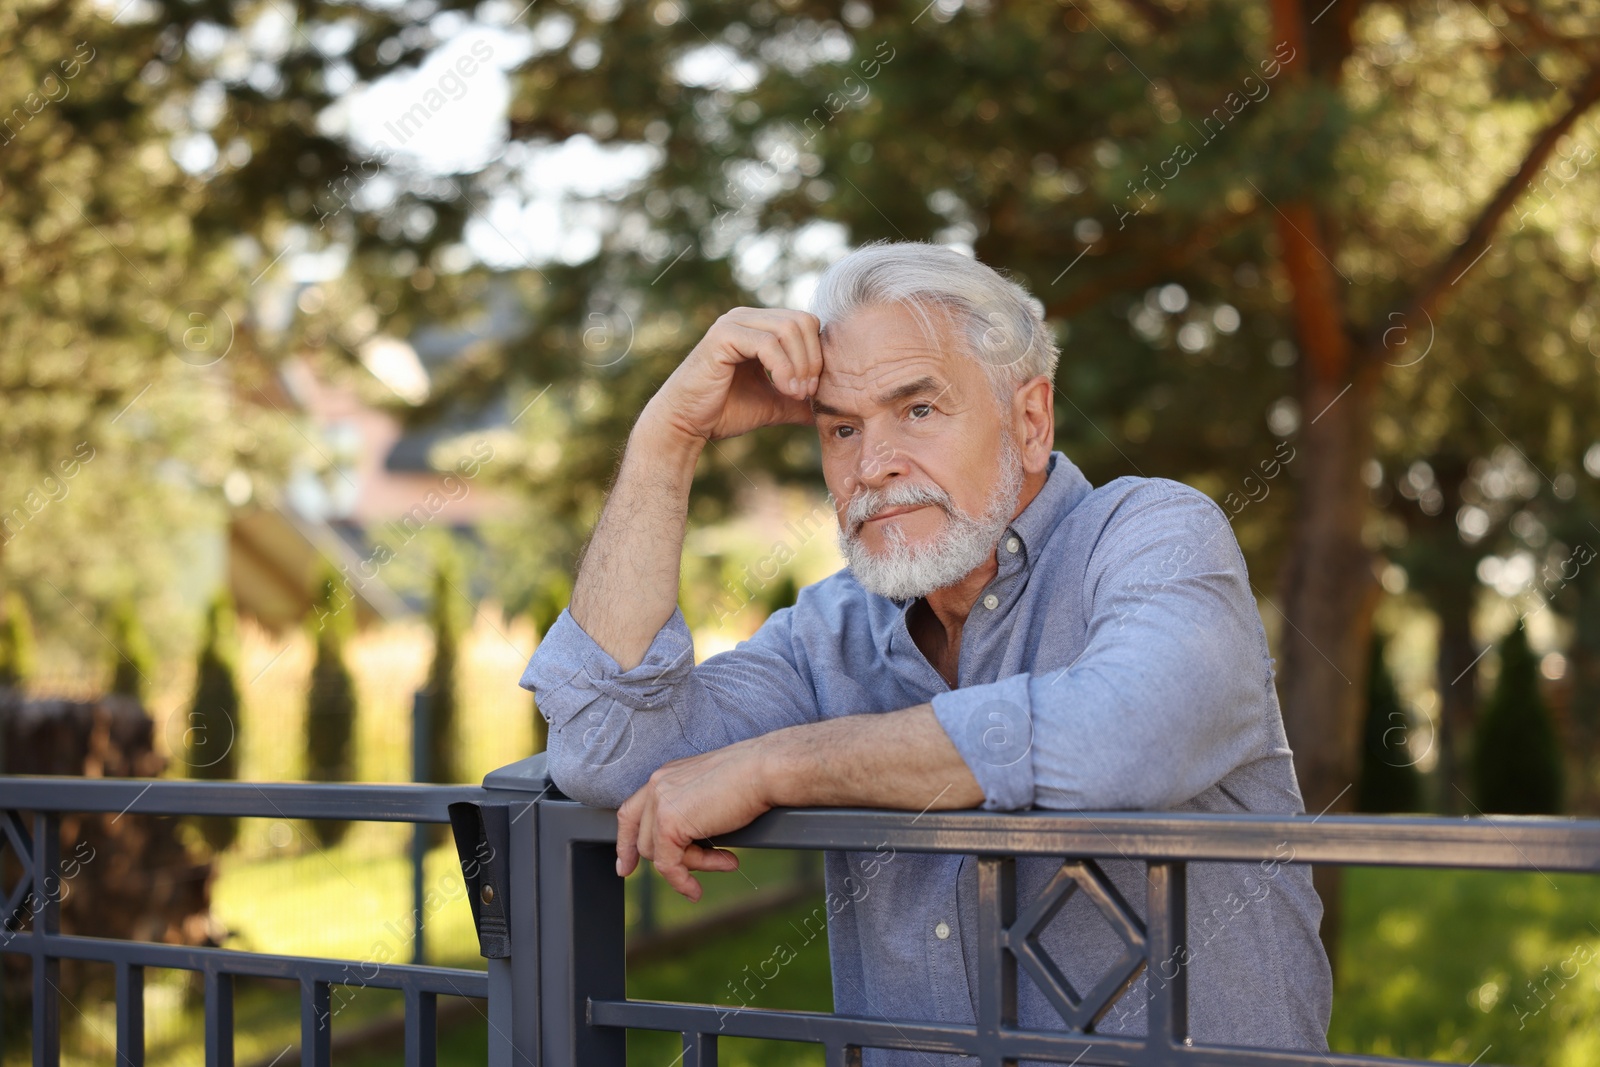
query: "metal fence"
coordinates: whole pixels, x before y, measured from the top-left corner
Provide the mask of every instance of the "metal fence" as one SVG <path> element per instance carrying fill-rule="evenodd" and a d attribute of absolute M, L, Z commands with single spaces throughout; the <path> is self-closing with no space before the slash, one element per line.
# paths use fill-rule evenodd
<path fill-rule="evenodd" d="M 1096 901 L 1129 942 L 1131 977 L 1157 960 L 1182 959 L 1186 942 L 1186 872 L 1189 862 L 1282 860 L 1285 845 L 1296 863 L 1581 872 L 1600 873 L 1600 821 L 1547 818 L 1282 817 L 1202 814 L 910 812 L 832 809 L 774 811 L 717 843 L 735 847 L 869 851 L 885 842 L 902 851 L 977 855 L 979 875 L 979 1009 L 972 1025 L 629 1000 L 625 991 L 623 883 L 614 872 L 615 814 L 579 806 L 551 790 L 540 755 L 488 775 L 483 787 L 258 785 L 0 777 L 5 846 L 15 850 L 27 874 L 20 886 L 4 887 L 8 932 L 3 951 L 31 955 L 33 970 L 33 1063 L 53 1067 L 59 1056 L 59 1009 L 51 988 L 60 959 L 107 961 L 116 968 L 119 1063 L 143 1064 L 141 989 L 143 967 L 174 967 L 204 975 L 206 1058 L 212 1067 L 232 1065 L 231 980 L 248 975 L 300 981 L 303 1064 L 328 1064 L 330 988 L 353 983 L 405 992 L 405 1063 L 433 1065 L 438 995 L 486 998 L 491 1067 L 621 1067 L 628 1028 L 680 1033 L 684 1067 L 713 1067 L 720 1035 L 820 1044 L 830 1067 L 859 1064 L 864 1047 L 965 1055 L 988 1067 L 1024 1059 L 1075 1064 L 1309 1067 L 1436 1063 L 1329 1053 L 1191 1044 L 1184 970 L 1171 981 L 1147 984 L 1149 1029 L 1145 1038 L 1094 1033 L 1103 1000 L 1125 995 L 1129 982 L 1065 1001 L 1062 1030 L 1026 1030 L 1016 1024 L 1017 969 L 1048 981 L 1028 939 L 1074 884 L 1093 892 L 1099 859 L 1134 857 L 1149 865 L 1145 915 L 1102 893 Z M 62 936 L 53 898 L 61 813 L 116 811 L 452 823 L 487 972 L 386 964 L 351 975 L 350 962 Z M 1013 869 L 1018 856 L 1060 857 L 1063 873 L 1038 901 L 1016 900 Z"/>
<path fill-rule="evenodd" d="M 35 1067 L 55 1067 L 60 1058 L 60 961 L 79 960 L 112 964 L 116 980 L 116 1038 L 119 1067 L 144 1067 L 144 969 L 174 969 L 199 973 L 204 985 L 204 1048 L 207 1067 L 232 1067 L 234 1060 L 234 979 L 242 977 L 281 979 L 300 983 L 302 1065 L 324 1067 L 330 1063 L 331 994 L 335 985 L 400 990 L 405 1000 L 405 1062 L 410 1067 L 434 1064 L 436 1006 L 439 995 L 487 998 L 489 985 L 483 971 L 395 964 L 360 966 L 349 960 L 313 958 L 66 935 L 60 933 L 59 910 L 65 871 L 60 854 L 60 819 L 63 814 L 216 815 L 286 819 L 336 819 L 412 823 L 445 823 L 452 802 L 481 803 L 485 791 L 476 787 L 212 783 L 186 781 L 0 776 L 0 832 L 23 872 L 16 886 L 1 886 L 5 919 L 0 951 L 32 957 L 32 1057 Z"/>

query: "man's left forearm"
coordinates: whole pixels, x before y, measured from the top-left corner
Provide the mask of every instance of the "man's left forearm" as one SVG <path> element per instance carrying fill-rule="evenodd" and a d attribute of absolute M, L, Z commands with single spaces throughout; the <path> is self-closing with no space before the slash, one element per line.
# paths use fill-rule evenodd
<path fill-rule="evenodd" d="M 736 856 L 711 844 L 713 837 L 744 827 L 772 807 L 850 806 L 922 811 L 976 807 L 985 794 L 935 716 L 931 704 L 886 713 L 857 715 L 785 728 L 662 765 L 618 810 L 617 873 L 626 877 L 642 858 L 652 860 L 667 883 L 693 901 L 700 898 L 701 886 L 690 872 L 735 870 Z"/>
<path fill-rule="evenodd" d="M 983 803 L 984 793 L 937 718 L 930 703 L 893 712 L 853 715 L 774 731 L 745 743 L 761 745 L 766 766 L 766 785 L 772 806 L 849 806 L 914 810 L 971 808 Z"/>

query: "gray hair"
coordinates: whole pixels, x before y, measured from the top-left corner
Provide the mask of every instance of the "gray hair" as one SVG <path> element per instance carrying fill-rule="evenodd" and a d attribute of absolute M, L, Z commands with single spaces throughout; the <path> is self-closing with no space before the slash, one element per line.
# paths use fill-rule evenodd
<path fill-rule="evenodd" d="M 1018 385 L 1038 375 L 1054 376 L 1060 354 L 1051 329 L 1044 321 L 1042 304 L 1025 289 L 985 264 L 947 247 L 919 242 L 875 242 L 856 249 L 828 266 L 820 277 L 809 308 L 824 329 L 868 307 L 899 303 L 913 313 L 929 336 L 936 336 L 928 311 L 943 311 L 965 341 L 968 354 L 981 363 L 997 398 L 1004 406 Z"/>

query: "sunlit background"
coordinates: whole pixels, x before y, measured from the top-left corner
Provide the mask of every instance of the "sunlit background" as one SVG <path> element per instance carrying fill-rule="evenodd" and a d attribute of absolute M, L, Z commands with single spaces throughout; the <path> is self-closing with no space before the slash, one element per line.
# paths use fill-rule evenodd
<path fill-rule="evenodd" d="M 865 240 L 932 240 L 980 257 L 1035 292 L 1061 343 L 1056 442 L 1097 484 L 1128 474 L 1195 484 L 1228 514 L 1251 568 L 1308 811 L 1595 814 L 1600 808 L 1600 133 L 1600 5 L 1594 1 L 1053 0 L 889 3 L 218 0 L 0 0 L 0 766 L 5 772 L 282 780 L 467 782 L 543 747 L 543 722 L 516 677 L 570 593 L 570 574 L 634 415 L 715 318 L 733 305 L 804 306 L 822 266 Z M 1368 869 L 1322 872 L 1337 973 L 1332 1046 L 1347 1051 L 1574 1067 L 1600 1060 L 1600 892 L 1590 877 Z M 82 858 L 63 910 L 68 930 L 259 951 L 479 966 L 454 850 L 429 836 L 419 924 L 407 826 L 132 817 L 64 823 L 63 856 Z M 840 562 L 811 432 L 788 428 L 715 444 L 700 462 L 681 604 L 701 658 L 732 647 Z M 818 904 L 816 857 L 752 853 L 692 907 L 641 874 L 630 879 L 630 992 L 669 999 L 737 1003 L 733 982 Z M 109 965 L 63 970 L 64 1062 L 103 1063 L 115 1056 Z M 298 990 L 240 981 L 238 1062 L 287 1065 L 298 1057 Z M 151 1064 L 201 1063 L 200 991 L 185 975 L 152 971 L 146 996 Z M 337 1062 L 395 1062 L 401 1034 L 397 996 L 335 993 Z M 813 942 L 760 994 L 762 1006 L 830 1008 L 826 946 Z M 27 957 L 5 956 L 4 1062 L 29 1062 Z M 467 1000 L 441 1015 L 441 1063 L 482 1063 L 486 1021 Z M 725 1064 L 821 1063 L 814 1047 L 724 1041 Z M 670 1067 L 674 1038 L 634 1035 L 629 1061 Z"/>

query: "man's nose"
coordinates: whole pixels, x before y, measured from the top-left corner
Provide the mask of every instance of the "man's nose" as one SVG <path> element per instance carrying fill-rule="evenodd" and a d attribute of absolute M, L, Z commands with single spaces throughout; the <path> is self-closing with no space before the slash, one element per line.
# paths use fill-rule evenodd
<path fill-rule="evenodd" d="M 858 480 L 867 488 L 878 489 L 908 472 L 908 457 L 904 451 L 889 434 L 875 433 L 870 428 L 863 428 L 863 447 L 859 455 L 856 474 Z"/>

